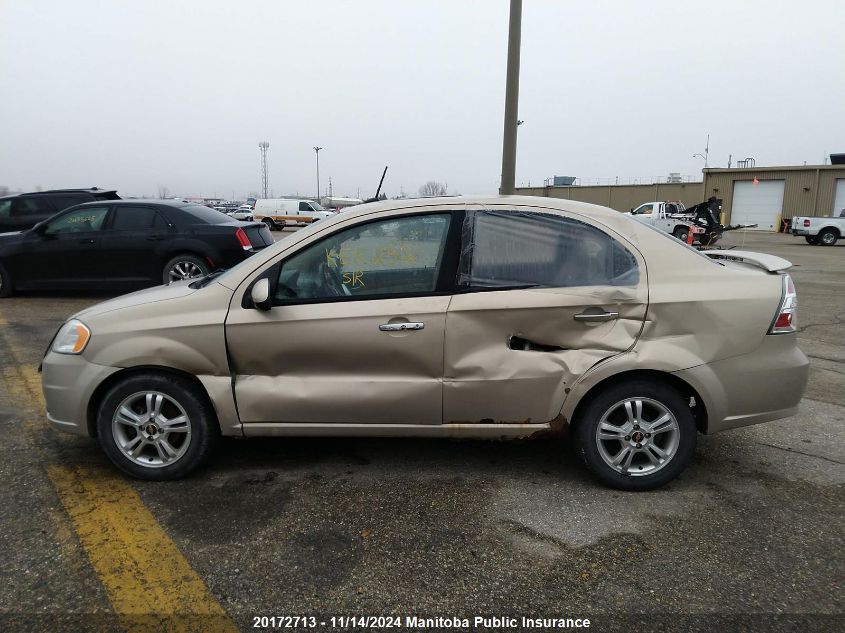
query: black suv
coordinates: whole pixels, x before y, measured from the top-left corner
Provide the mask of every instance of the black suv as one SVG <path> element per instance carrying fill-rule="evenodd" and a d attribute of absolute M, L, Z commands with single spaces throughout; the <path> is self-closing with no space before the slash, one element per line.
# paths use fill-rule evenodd
<path fill-rule="evenodd" d="M 121 199 L 114 190 L 106 191 L 95 187 L 87 189 L 63 189 L 13 195 L 0 198 L 0 233 L 25 230 L 67 208 L 81 203 L 106 200 L 116 200 Z"/>

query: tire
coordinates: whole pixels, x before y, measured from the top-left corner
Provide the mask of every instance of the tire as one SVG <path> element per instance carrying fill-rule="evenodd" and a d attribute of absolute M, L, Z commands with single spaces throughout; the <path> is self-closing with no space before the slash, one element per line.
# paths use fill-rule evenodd
<path fill-rule="evenodd" d="M 14 287 L 12 279 L 8 272 L 2 264 L 0 264 L 0 298 L 10 297 L 14 292 Z"/>
<path fill-rule="evenodd" d="M 575 421 L 574 437 L 577 452 L 594 477 L 607 486 L 628 491 L 644 491 L 661 487 L 677 477 L 692 459 L 697 439 L 697 428 L 687 400 L 676 390 L 667 384 L 639 379 L 616 383 L 609 386 L 588 402 Z M 668 420 L 654 426 L 657 432 L 653 432 L 651 425 L 659 420 L 669 414 Z M 627 401 L 635 417 L 633 422 L 625 407 Z M 604 439 L 598 438 L 600 424 L 604 424 Z M 623 460 L 618 468 L 610 464 L 614 458 Z M 641 402 L 640 415 L 636 416 L 636 401 Z M 668 454 L 662 459 L 657 451 Z M 623 473 L 623 465 L 627 461 L 628 465 Z"/>
<path fill-rule="evenodd" d="M 275 222 L 272 219 L 268 218 L 264 218 L 262 221 L 266 224 L 271 231 L 275 231 L 277 230 L 277 226 Z"/>
<path fill-rule="evenodd" d="M 689 229 L 682 227 L 676 227 L 672 234 L 678 239 L 685 243 L 687 242 Z"/>
<path fill-rule="evenodd" d="M 203 259 L 194 255 L 184 254 L 172 258 L 164 267 L 162 273 L 162 282 L 166 285 L 174 281 L 178 281 L 198 278 L 209 274 L 209 266 Z"/>
<path fill-rule="evenodd" d="M 219 443 L 220 435 L 219 425 L 212 406 L 204 392 L 192 382 L 184 377 L 150 372 L 130 376 L 113 386 L 105 395 L 98 408 L 97 417 L 98 441 L 109 459 L 124 473 L 140 479 L 159 481 L 176 479 L 185 476 L 207 460 Z M 155 410 L 157 405 L 161 416 L 152 419 L 146 414 Z M 165 420 L 173 424 L 174 430 L 165 432 Z M 183 416 L 185 423 L 173 423 Z M 129 454 L 133 449 L 139 452 L 134 457 Z"/>
<path fill-rule="evenodd" d="M 837 232 L 833 229 L 824 229 L 818 233 L 818 243 L 823 246 L 831 246 L 835 245 L 837 241 L 839 236 Z"/>
<path fill-rule="evenodd" d="M 805 239 L 808 244 L 813 245 L 818 245 L 819 241 L 817 236 L 805 236 Z"/>

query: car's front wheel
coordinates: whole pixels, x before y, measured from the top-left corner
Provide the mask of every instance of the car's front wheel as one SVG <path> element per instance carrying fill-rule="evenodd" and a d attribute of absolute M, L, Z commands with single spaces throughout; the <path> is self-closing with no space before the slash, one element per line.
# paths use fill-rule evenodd
<path fill-rule="evenodd" d="M 12 279 L 8 272 L 2 264 L 0 264 L 0 298 L 10 297 L 14 292 L 14 288 Z"/>
<path fill-rule="evenodd" d="M 170 260 L 163 269 L 162 280 L 165 285 L 175 281 L 179 281 L 203 277 L 209 273 L 209 265 L 197 256 L 186 254 L 177 256 Z"/>
<path fill-rule="evenodd" d="M 179 478 L 193 470 L 209 457 L 218 442 L 220 434 L 214 410 L 203 392 L 189 380 L 178 376 L 150 373 L 132 375 L 113 386 L 104 397 L 99 407 L 97 422 L 98 439 L 105 453 L 118 468 L 132 476 L 149 480 L 167 480 Z"/>
<path fill-rule="evenodd" d="M 644 380 L 631 380 L 610 385 L 587 403 L 575 421 L 575 439 L 579 454 L 590 471 L 604 484 L 618 489 L 636 491 L 658 488 L 677 477 L 690 462 L 695 449 L 697 429 L 688 401 L 675 389 L 668 385 Z"/>

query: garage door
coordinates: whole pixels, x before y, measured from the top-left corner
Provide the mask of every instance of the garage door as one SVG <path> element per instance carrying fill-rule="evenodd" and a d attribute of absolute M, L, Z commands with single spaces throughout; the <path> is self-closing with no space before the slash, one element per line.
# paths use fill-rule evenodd
<path fill-rule="evenodd" d="M 845 179 L 836 179 L 835 199 L 832 214 L 832 216 L 841 217 L 841 214 L 845 213 Z"/>
<path fill-rule="evenodd" d="M 758 181 L 756 185 L 751 181 L 738 181 L 734 183 L 732 206 L 730 224 L 757 224 L 756 230 L 774 231 L 778 230 L 779 217 L 782 211 L 784 184 L 784 180 L 771 180 L 769 181 Z"/>

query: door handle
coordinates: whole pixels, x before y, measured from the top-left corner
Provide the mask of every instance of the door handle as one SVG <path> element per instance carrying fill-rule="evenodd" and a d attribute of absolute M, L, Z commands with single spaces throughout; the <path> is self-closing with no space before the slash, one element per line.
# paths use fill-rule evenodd
<path fill-rule="evenodd" d="M 95 243 L 95 239 L 79 239 L 78 242 L 80 244 L 93 244 Z"/>
<path fill-rule="evenodd" d="M 619 312 L 584 313 L 576 314 L 573 316 L 574 320 L 582 322 L 604 322 L 616 319 L 619 317 Z"/>
<path fill-rule="evenodd" d="M 418 330 L 424 329 L 424 322 L 403 322 L 401 323 L 388 323 L 379 325 L 379 330 L 388 332 L 393 331 Z"/>

